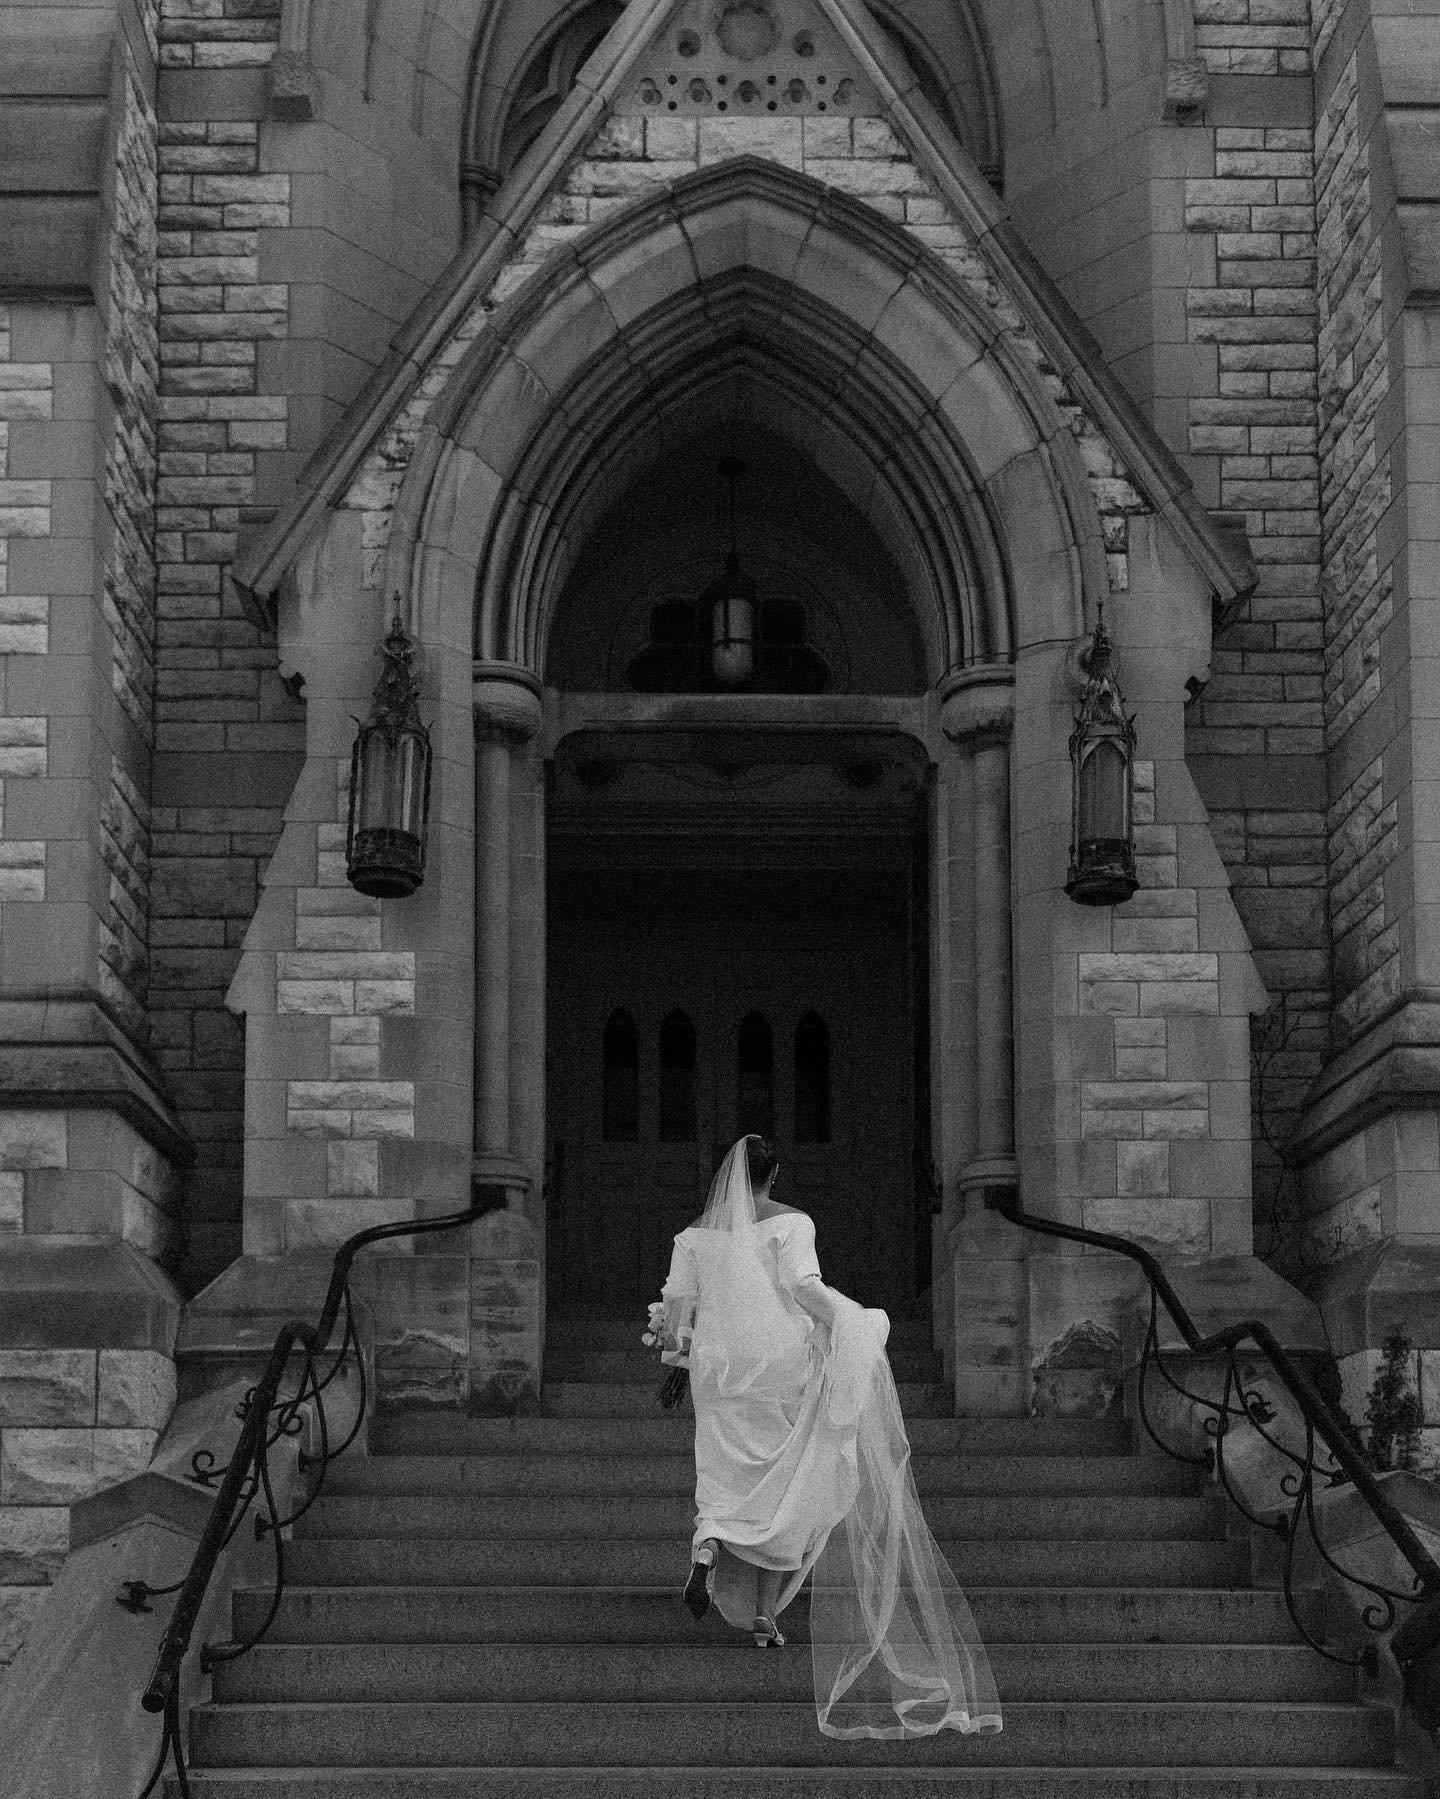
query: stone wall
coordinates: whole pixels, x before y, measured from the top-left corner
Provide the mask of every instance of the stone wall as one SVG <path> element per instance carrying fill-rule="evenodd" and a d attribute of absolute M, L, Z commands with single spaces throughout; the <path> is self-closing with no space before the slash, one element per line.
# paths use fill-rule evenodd
<path fill-rule="evenodd" d="M 1218 74 L 1249 75 L 1306 74 L 1310 68 L 1310 0 L 1194 0 L 1196 51 L 1209 70 Z"/>
<path fill-rule="evenodd" d="M 170 1357 L 153 1350 L 100 1350 L 0 1349 L 0 1669 L 13 1659 L 68 1551 L 70 1504 L 145 1469 L 175 1402 L 175 1369 Z"/>
<path fill-rule="evenodd" d="M 1395 997 L 1400 987 L 1399 926 L 1386 900 L 1385 873 L 1399 849 L 1396 809 L 1380 757 L 1354 751 L 1345 740 L 1368 741 L 1361 722 L 1381 692 L 1380 643 L 1393 615 L 1393 572 L 1380 557 L 1376 528 L 1394 493 L 1388 453 L 1378 451 L 1374 422 L 1390 386 L 1382 309 L 1382 245 L 1370 194 L 1369 151 L 1361 126 L 1356 62 L 1353 54 L 1330 95 L 1317 126 L 1319 357 L 1323 530 L 1323 585 L 1329 653 L 1326 686 L 1326 741 L 1346 782 L 1335 795 L 1328 819 L 1336 1043 L 1343 1046 Z"/>
<path fill-rule="evenodd" d="M 1188 400 L 1187 447 L 1217 508 L 1243 522 L 1260 576 L 1256 589 L 1216 637 L 1209 681 L 1187 710 L 1187 748 L 1273 1008 L 1254 1024 L 1252 1052 L 1258 1248 L 1268 1254 L 1280 1248 L 1291 1199 L 1282 1161 L 1284 1146 L 1326 1053 L 1329 1025 L 1323 686 L 1325 664 L 1320 572 L 1316 383 L 1314 144 L 1311 126 L 1263 124 L 1264 98 L 1248 105 L 1255 124 L 1218 124 L 1213 130 L 1213 172 L 1186 178 L 1184 200 L 1185 231 L 1214 245 L 1213 279 L 1191 284 L 1186 293 L 1187 338 L 1214 351 L 1212 386 Z M 1276 77 L 1309 73 L 1307 6 L 1196 0 L 1197 46 L 1213 75 Z"/>
<path fill-rule="evenodd" d="M 255 497 L 257 455 L 288 446 L 288 399 L 262 390 L 258 350 L 288 330 L 288 287 L 261 279 L 260 236 L 289 224 L 290 176 L 259 172 L 259 124 L 243 119 L 161 125 L 158 280 L 161 375 L 157 557 L 159 566 L 152 955 L 152 1024 L 156 1053 L 198 1152 L 187 1203 L 186 1280 L 196 1285 L 239 1249 L 243 1075 L 242 1034 L 222 1003 L 265 866 L 279 833 L 281 806 L 256 802 L 251 758 L 295 752 L 302 745 L 304 709 L 280 681 L 275 647 L 249 620 L 223 578 L 246 510 Z M 169 58 L 255 59 L 273 40 L 274 17 L 236 7 L 188 21 L 167 14 L 162 26 Z"/>

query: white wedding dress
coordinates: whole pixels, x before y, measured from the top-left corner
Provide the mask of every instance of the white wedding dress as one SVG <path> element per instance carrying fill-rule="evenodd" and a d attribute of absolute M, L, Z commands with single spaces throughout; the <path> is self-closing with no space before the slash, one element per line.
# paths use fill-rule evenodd
<path fill-rule="evenodd" d="M 687 1346 L 695 1424 L 697 1544 L 711 1537 L 721 1545 L 712 1596 L 729 1623 L 748 1631 L 755 1615 L 758 1569 L 785 1571 L 775 1612 L 783 1611 L 811 1575 L 810 1631 L 819 1727 L 828 1735 L 895 1737 L 1000 1729 L 1001 1715 L 988 1663 L 967 1603 L 923 1518 L 909 1467 L 909 1446 L 884 1348 L 890 1325 L 884 1311 L 864 1309 L 820 1281 L 813 1224 L 803 1213 L 787 1212 L 757 1221 L 742 1139 L 726 1156 L 701 1221 L 678 1234 L 663 1294 L 671 1333 Z M 812 1281 L 806 1296 L 830 1321 L 816 1324 L 796 1292 Z"/>

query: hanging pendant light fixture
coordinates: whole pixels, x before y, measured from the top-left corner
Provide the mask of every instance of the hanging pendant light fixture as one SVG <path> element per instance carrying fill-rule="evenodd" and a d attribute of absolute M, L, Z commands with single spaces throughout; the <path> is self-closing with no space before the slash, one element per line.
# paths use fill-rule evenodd
<path fill-rule="evenodd" d="M 1138 888 L 1134 847 L 1133 800 L 1136 739 L 1133 715 L 1127 715 L 1116 673 L 1114 648 L 1105 630 L 1102 605 L 1092 640 L 1081 655 L 1080 664 L 1086 678 L 1069 743 L 1072 766 L 1072 837 L 1066 893 L 1078 903 L 1090 905 L 1120 904 L 1129 899 Z"/>
<path fill-rule="evenodd" d="M 360 893 L 384 899 L 409 897 L 423 882 L 427 838 L 431 763 L 430 731 L 420 720 L 418 679 L 413 665 L 416 645 L 402 625 L 397 595 L 392 623 L 382 646 L 383 663 L 369 718 L 360 726 L 353 746 L 346 848 L 348 879 Z"/>
<path fill-rule="evenodd" d="M 724 573 L 701 594 L 700 601 L 702 619 L 708 610 L 710 622 L 711 670 L 718 685 L 728 688 L 741 688 L 753 679 L 756 662 L 755 623 L 755 583 L 741 574 L 736 538 L 736 482 L 746 469 L 746 463 L 729 457 L 720 463 L 720 471 L 728 483 L 729 544 Z"/>

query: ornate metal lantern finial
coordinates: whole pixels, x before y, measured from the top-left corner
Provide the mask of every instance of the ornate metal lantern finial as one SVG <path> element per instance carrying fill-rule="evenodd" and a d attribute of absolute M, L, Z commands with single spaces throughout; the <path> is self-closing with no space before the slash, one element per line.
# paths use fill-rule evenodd
<path fill-rule="evenodd" d="M 431 753 L 429 731 L 420 719 L 418 678 L 414 666 L 416 644 L 403 627 L 397 594 L 391 625 L 381 647 L 383 661 L 369 718 L 358 729 L 352 752 L 346 866 L 351 884 L 365 895 L 385 899 L 409 897 L 423 882 L 428 826 Z"/>
<path fill-rule="evenodd" d="M 1079 903 L 1093 905 L 1119 904 L 1129 899 L 1138 888 L 1133 839 L 1133 798 L 1136 737 L 1133 715 L 1127 715 L 1117 676 L 1114 648 L 1105 629 L 1102 604 L 1094 635 L 1079 659 L 1086 678 L 1075 716 L 1075 729 L 1069 741 L 1073 781 L 1071 846 L 1066 894 Z"/>

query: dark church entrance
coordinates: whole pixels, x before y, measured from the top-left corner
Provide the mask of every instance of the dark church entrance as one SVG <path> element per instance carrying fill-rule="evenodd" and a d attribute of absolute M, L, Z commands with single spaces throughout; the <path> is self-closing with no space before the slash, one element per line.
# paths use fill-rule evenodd
<path fill-rule="evenodd" d="M 548 957 L 549 1311 L 559 1317 L 640 1316 L 663 1282 L 673 1235 L 699 1214 L 713 1169 L 730 1142 L 748 1130 L 772 1136 L 781 1160 L 777 1197 L 812 1214 L 826 1277 L 862 1301 L 905 1314 L 927 1276 L 928 1200 L 917 1197 L 917 1134 L 917 1044 L 924 1013 L 922 772 L 910 756 L 818 763 L 611 761 L 562 753 L 553 770 L 547 859 Z"/>

